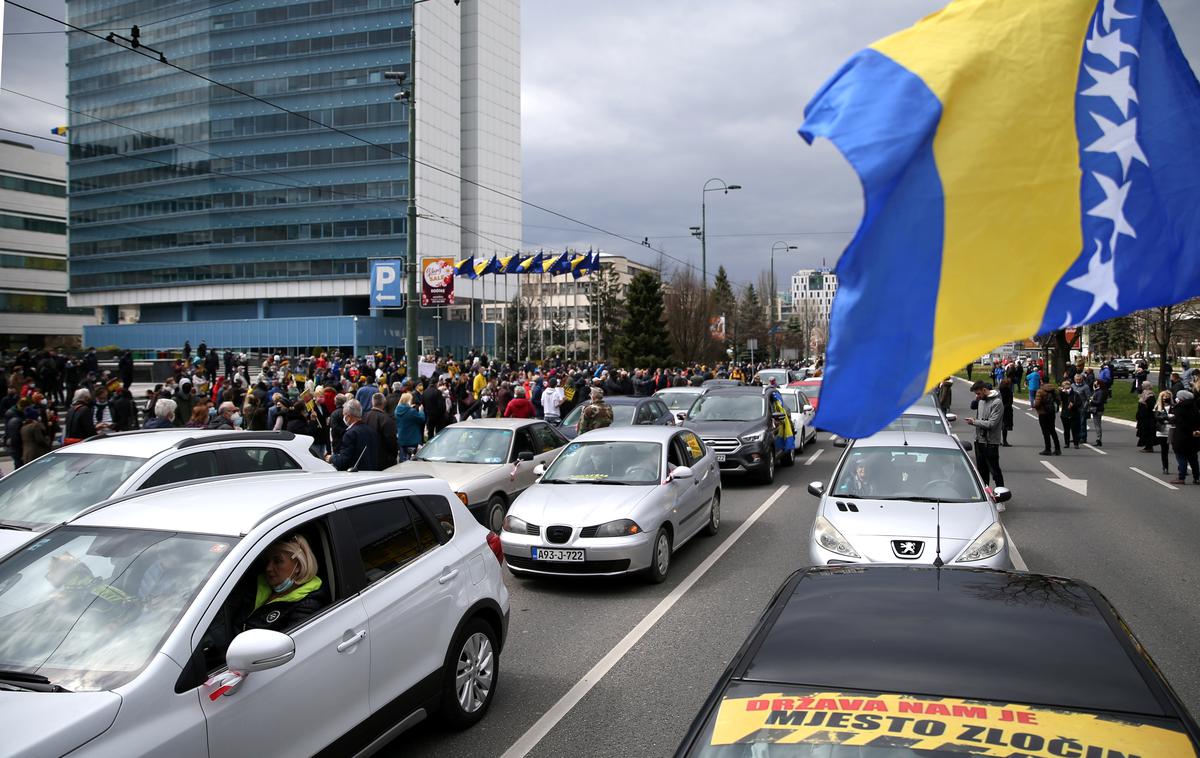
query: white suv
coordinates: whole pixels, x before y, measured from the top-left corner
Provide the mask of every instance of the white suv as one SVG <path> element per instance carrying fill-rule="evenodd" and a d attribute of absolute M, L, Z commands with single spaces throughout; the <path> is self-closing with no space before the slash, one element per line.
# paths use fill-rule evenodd
<path fill-rule="evenodd" d="M 68 520 L 89 506 L 111 497 L 168 484 L 226 475 L 283 471 L 333 471 L 334 467 L 309 453 L 313 438 L 288 432 L 254 432 L 184 429 L 163 429 L 111 434 L 60 448 L 35 460 L 0 479 L 0 557 L 7 554 L 51 526 Z"/>
<path fill-rule="evenodd" d="M 494 697 L 509 614 L 508 593 L 502 581 L 499 539 L 469 515 L 445 482 L 433 478 L 364 473 L 303 473 L 286 476 L 247 476 L 160 488 L 104 502 L 0 561 L 0 726 L 5 754 L 109 756 L 256 756 L 370 752 L 433 712 L 457 729 L 482 719 Z M 317 586 L 303 619 L 290 624 L 282 582 L 269 586 L 280 543 L 300 535 L 310 548 L 313 576 L 300 586 Z M 260 623 L 251 629 L 238 614 L 250 597 Z"/>

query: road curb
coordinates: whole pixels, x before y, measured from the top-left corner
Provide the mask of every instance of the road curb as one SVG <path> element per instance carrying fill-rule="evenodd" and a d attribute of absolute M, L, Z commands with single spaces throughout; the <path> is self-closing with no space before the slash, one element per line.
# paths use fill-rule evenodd
<path fill-rule="evenodd" d="M 1104 415 L 1102 418 L 1103 422 L 1132 428 L 1136 428 L 1137 424 L 1135 422 L 1124 419 Z M 1026 407 L 1032 406 L 1029 401 L 1018 398 L 1014 396 L 1014 404 L 1020 404 Z M 956 376 L 952 378 L 969 385 L 973 383 L 961 377 Z"/>

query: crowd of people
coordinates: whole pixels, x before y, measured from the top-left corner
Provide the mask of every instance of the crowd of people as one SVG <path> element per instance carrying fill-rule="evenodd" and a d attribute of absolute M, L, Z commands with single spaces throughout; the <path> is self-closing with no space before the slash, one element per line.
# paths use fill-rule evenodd
<path fill-rule="evenodd" d="M 8 392 L 0 403 L 5 422 L 5 443 L 18 467 L 48 452 L 60 435 L 64 445 L 109 432 L 163 428 L 265 431 L 288 431 L 314 438 L 313 453 L 340 469 L 381 470 L 412 457 L 424 442 L 455 421 L 471 418 L 543 418 L 555 424 L 582 403 L 580 432 L 612 424 L 612 411 L 603 398 L 612 395 L 648 396 L 669 386 L 698 385 L 713 378 L 753 379 L 761 365 L 725 364 L 627 370 L 603 364 L 555 361 L 542 364 L 492 361 L 486 354 L 471 353 L 462 361 L 425 356 L 413 376 L 404 361 L 382 352 L 354 357 L 336 351 L 307 355 L 270 354 L 251 360 L 246 354 L 210 349 L 203 341 L 193 350 L 189 341 L 170 366 L 170 375 L 136 399 L 133 394 L 133 359 L 127 351 L 120 356 L 116 372 L 101 370 L 94 349 L 77 359 L 47 350 L 35 355 L 26 349 L 3 367 Z"/>

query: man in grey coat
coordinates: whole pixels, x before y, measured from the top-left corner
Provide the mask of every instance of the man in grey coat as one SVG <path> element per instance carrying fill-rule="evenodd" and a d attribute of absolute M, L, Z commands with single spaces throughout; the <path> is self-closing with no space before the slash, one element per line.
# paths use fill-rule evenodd
<path fill-rule="evenodd" d="M 997 487 L 1005 486 L 999 459 L 999 450 L 1002 439 L 1003 421 L 1003 409 L 1000 393 L 989 385 L 981 381 L 976 381 L 971 388 L 977 399 L 975 417 L 966 419 L 967 423 L 974 426 L 976 430 L 975 455 L 979 472 L 985 485 L 989 485 L 993 477 Z"/>

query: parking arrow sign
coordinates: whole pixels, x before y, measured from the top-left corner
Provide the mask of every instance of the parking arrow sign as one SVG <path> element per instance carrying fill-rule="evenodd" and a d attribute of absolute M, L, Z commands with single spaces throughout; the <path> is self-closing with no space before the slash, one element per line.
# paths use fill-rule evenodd
<path fill-rule="evenodd" d="M 1055 475 L 1055 478 L 1047 478 L 1047 480 L 1083 496 L 1087 496 L 1087 481 L 1084 479 L 1072 479 L 1068 477 L 1061 471 L 1048 462 L 1040 461 L 1049 471 Z"/>

